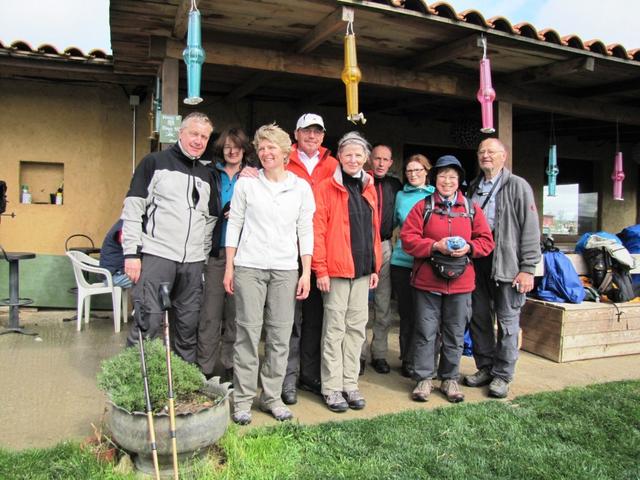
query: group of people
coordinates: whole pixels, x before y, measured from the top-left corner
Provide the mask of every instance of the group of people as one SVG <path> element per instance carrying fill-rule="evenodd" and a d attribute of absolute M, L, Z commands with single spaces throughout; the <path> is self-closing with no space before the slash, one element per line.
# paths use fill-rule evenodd
<path fill-rule="evenodd" d="M 273 123 L 258 128 L 252 142 L 240 128 L 225 130 L 216 141 L 211 163 L 202 159 L 214 126 L 205 114 L 192 113 L 183 120 L 175 146 L 146 156 L 135 171 L 122 211 L 122 246 L 125 259 L 124 273 L 134 283 L 132 295 L 145 320 L 147 338 L 159 336 L 163 314 L 157 294 L 160 282 L 170 282 L 173 313 L 174 350 L 185 360 L 197 364 L 205 376 L 211 376 L 218 359 L 223 366 L 225 379 L 234 383 L 232 419 L 239 424 L 251 423 L 251 409 L 261 387 L 258 407 L 279 420 L 290 420 L 299 388 L 320 394 L 333 412 L 364 408 L 367 402 L 358 385 L 370 349 L 372 367 L 379 373 L 389 373 L 388 338 L 391 323 L 390 300 L 394 291 L 400 318 L 400 351 L 403 375 L 414 378 L 413 400 L 427 401 L 435 378 L 441 379 L 440 390 L 453 403 L 465 399 L 458 382 L 465 327 L 470 324 L 477 372 L 464 378 L 464 384 L 473 387 L 489 384 L 489 395 L 505 398 L 513 378 L 518 352 L 519 313 L 527 292 L 533 288 L 533 271 L 540 258 L 538 217 L 530 185 L 506 169 L 507 149 L 497 137 L 484 140 L 477 151 L 481 174 L 471 182 L 465 197 L 465 170 L 453 155 L 442 156 L 432 165 L 424 155 L 409 156 L 404 165 L 405 185 L 388 173 L 394 161 L 389 145 L 372 145 L 358 132 L 348 132 L 338 142 L 336 159 L 323 145 L 326 128 L 321 116 L 310 112 L 298 118 L 292 144 L 289 134 Z M 375 291 L 372 344 L 366 343 L 370 290 Z M 132 324 L 127 344 L 136 344 L 139 326 Z M 258 345 L 264 335 L 264 354 L 260 366 Z M 391 240 L 397 228 L 400 233 L 394 246 Z"/>

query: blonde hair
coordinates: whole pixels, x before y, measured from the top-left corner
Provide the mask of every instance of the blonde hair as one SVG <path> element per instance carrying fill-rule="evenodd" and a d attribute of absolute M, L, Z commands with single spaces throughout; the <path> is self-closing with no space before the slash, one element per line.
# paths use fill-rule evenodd
<path fill-rule="evenodd" d="M 255 133 L 253 143 L 255 150 L 258 151 L 259 143 L 265 140 L 271 142 L 279 147 L 285 155 L 284 164 L 288 164 L 290 152 L 291 152 L 292 143 L 289 134 L 273 122 L 272 124 L 262 125 Z"/>

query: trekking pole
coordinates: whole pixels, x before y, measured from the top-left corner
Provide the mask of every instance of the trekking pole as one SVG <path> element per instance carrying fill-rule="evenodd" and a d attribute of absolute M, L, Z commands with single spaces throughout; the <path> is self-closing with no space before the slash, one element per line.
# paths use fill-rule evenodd
<path fill-rule="evenodd" d="M 169 282 L 160 282 L 159 294 L 161 307 L 165 313 L 164 324 L 164 339 L 166 354 L 166 359 L 168 375 L 168 396 L 169 406 L 170 428 L 170 434 L 172 445 L 172 457 L 174 480 L 179 480 L 178 467 L 177 446 L 176 435 L 175 408 L 172 376 L 171 361 L 171 351 L 169 333 L 169 309 L 171 306 L 169 287 Z"/>
<path fill-rule="evenodd" d="M 140 354 L 141 370 L 143 379 L 145 399 L 145 411 L 147 415 L 149 434 L 149 439 L 152 452 L 152 457 L 155 475 L 156 480 L 160 480 L 160 473 L 158 459 L 156 439 L 151 400 L 149 390 L 148 378 L 146 364 L 142 331 L 148 329 L 148 324 L 144 326 L 144 323 L 141 312 L 141 306 L 139 301 L 135 301 L 135 321 L 138 328 L 138 337 Z"/>

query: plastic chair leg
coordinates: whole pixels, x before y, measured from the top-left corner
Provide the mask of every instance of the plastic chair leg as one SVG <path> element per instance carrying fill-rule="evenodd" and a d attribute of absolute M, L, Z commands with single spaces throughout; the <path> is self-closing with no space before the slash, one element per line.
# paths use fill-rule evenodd
<path fill-rule="evenodd" d="M 84 301 L 84 297 L 81 296 L 80 291 L 81 290 L 78 290 L 77 303 L 77 311 L 76 315 L 77 317 L 77 332 L 81 331 L 82 323 L 83 305 Z"/>
<path fill-rule="evenodd" d="M 122 289 L 119 287 L 114 287 L 112 291 L 113 314 L 114 328 L 116 333 L 120 332 L 120 325 L 121 303 L 121 299 Z"/>

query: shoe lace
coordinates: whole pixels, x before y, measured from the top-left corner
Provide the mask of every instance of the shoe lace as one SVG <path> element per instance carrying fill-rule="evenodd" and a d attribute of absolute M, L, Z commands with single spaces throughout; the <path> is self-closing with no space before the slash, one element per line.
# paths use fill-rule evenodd
<path fill-rule="evenodd" d="M 344 400 L 341 392 L 335 391 L 334 391 L 329 394 L 328 398 L 328 402 L 333 404 L 336 403 L 340 403 Z"/>

